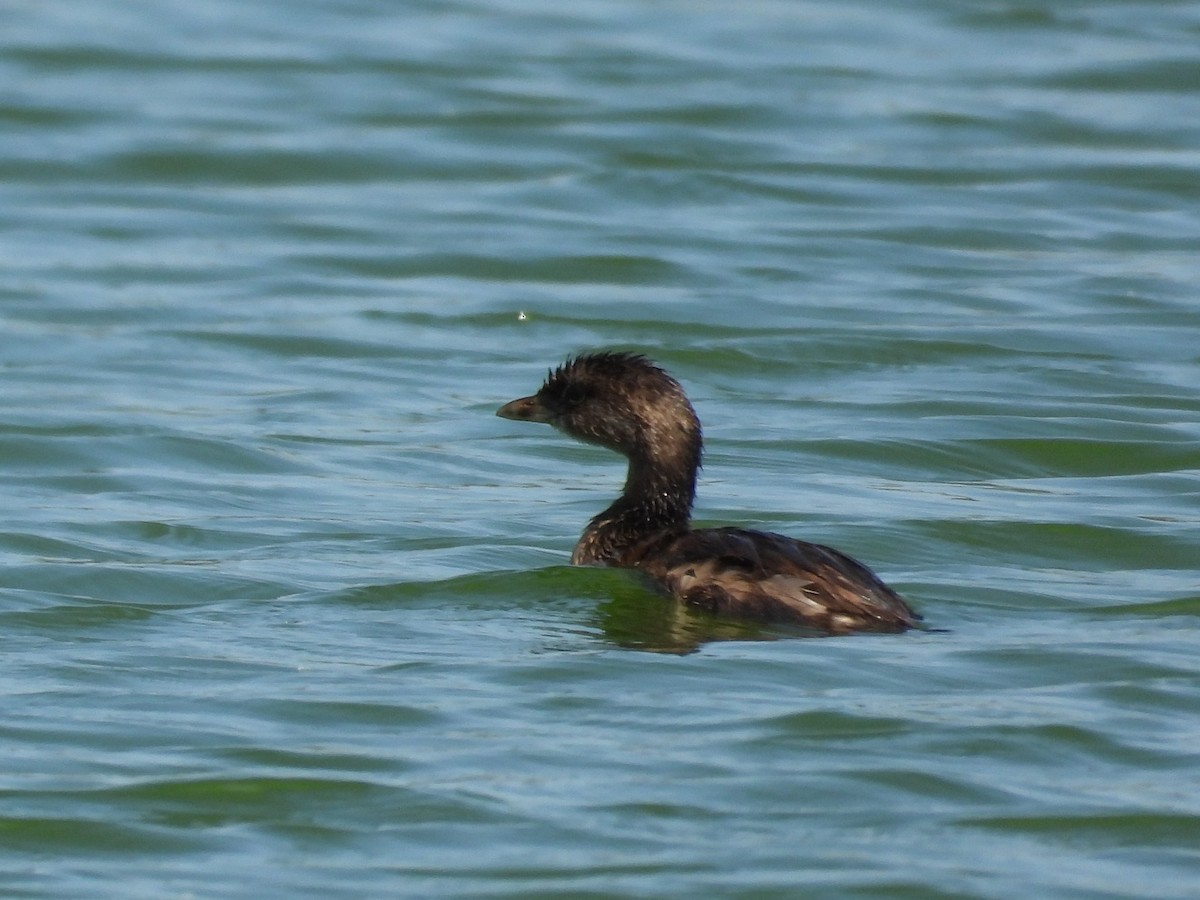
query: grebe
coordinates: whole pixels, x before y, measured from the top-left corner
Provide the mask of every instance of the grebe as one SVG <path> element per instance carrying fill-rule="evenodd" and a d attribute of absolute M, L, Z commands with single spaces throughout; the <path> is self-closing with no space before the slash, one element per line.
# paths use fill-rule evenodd
<path fill-rule="evenodd" d="M 606 351 L 577 356 L 554 369 L 536 394 L 506 403 L 496 414 L 506 419 L 547 423 L 581 441 L 601 445 L 628 457 L 628 473 L 622 496 L 590 521 L 573 551 L 571 564 L 625 567 L 642 571 L 656 586 L 691 606 L 721 615 L 797 624 L 836 634 L 859 631 L 898 632 L 914 627 L 921 619 L 900 596 L 858 561 L 834 549 L 777 534 L 732 527 L 692 529 L 690 521 L 702 451 L 701 426 L 680 384 L 651 361 L 637 354 Z"/>

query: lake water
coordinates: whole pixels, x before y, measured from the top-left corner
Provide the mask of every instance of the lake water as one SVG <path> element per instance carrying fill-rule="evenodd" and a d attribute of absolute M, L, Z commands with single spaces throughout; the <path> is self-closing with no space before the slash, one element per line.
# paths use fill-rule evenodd
<path fill-rule="evenodd" d="M 0 32 L 0 625 L 0 894 L 35 898 L 291 897 L 1194 898 L 1200 886 L 1200 5 L 1180 2 L 698 2 L 494 0 L 237 2 L 9 0 Z M 690 617 L 620 573 L 565 565 L 579 530 L 621 487 L 622 461 L 543 428 L 495 419 L 499 404 L 532 391 L 563 356 L 599 346 L 641 350 L 663 363 L 690 391 L 709 440 L 696 517 L 791 533 L 853 552 L 909 597 L 934 630 L 904 635 L 778 640 Z"/>

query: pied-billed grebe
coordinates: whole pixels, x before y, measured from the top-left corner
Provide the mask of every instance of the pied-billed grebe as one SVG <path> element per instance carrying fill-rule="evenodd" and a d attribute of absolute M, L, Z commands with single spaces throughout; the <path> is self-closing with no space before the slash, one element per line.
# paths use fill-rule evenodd
<path fill-rule="evenodd" d="M 799 624 L 832 633 L 859 631 L 904 631 L 922 618 L 865 566 L 837 550 L 776 534 L 738 528 L 691 529 L 690 519 L 702 449 L 701 424 L 678 382 L 643 356 L 618 352 L 599 352 L 571 358 L 552 372 L 536 394 L 506 403 L 496 414 L 507 419 L 547 423 L 577 439 L 616 450 L 630 460 L 623 495 L 590 522 L 572 553 L 572 564 L 626 567 L 640 570 L 663 589 L 689 605 L 725 615 Z"/>

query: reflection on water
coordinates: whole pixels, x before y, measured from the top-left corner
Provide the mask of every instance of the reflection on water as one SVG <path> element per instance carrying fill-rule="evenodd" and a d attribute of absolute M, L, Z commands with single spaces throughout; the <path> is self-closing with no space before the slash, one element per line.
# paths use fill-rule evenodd
<path fill-rule="evenodd" d="M 682 654 L 695 652 L 705 643 L 730 640 L 772 640 L 791 635 L 821 636 L 819 631 L 770 626 L 759 623 L 724 619 L 688 607 L 675 598 L 663 596 L 642 584 L 633 573 L 623 573 L 627 577 L 612 585 L 611 596 L 598 604 L 594 618 L 605 637 L 620 646 L 633 649 Z"/>

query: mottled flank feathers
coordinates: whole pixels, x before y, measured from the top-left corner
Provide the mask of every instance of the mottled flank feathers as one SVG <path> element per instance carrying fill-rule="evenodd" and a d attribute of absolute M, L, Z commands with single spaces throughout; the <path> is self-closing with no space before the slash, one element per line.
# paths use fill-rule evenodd
<path fill-rule="evenodd" d="M 913 626 L 918 618 L 901 598 L 858 561 L 832 548 L 800 541 L 782 535 L 735 528 L 693 530 L 665 540 L 638 561 L 628 561 L 689 605 L 723 615 L 800 624 L 834 633 L 857 631 L 899 631 Z"/>

